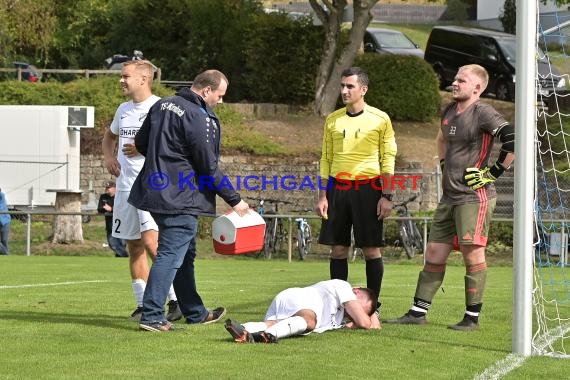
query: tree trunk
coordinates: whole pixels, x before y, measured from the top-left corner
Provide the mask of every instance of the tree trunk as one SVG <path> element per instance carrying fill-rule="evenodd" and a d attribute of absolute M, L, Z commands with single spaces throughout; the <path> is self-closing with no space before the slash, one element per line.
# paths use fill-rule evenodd
<path fill-rule="evenodd" d="M 372 19 L 371 10 L 379 0 L 354 0 L 352 6 L 354 10 L 354 18 L 350 34 L 350 42 L 339 52 L 339 39 L 344 9 L 347 5 L 347 0 L 322 0 L 326 12 L 317 0 L 309 0 L 311 6 L 325 29 L 325 37 L 323 53 L 317 75 L 315 97 L 315 113 L 323 117 L 334 111 L 340 92 L 340 76 L 343 70 L 351 66 L 362 43 L 365 30 Z"/>
<path fill-rule="evenodd" d="M 83 241 L 81 215 L 55 215 L 53 223 L 53 236 L 52 243 L 70 243 L 74 241 Z M 58 191 L 56 194 L 56 198 L 55 207 L 57 212 L 81 212 L 81 192 L 67 191 Z"/>

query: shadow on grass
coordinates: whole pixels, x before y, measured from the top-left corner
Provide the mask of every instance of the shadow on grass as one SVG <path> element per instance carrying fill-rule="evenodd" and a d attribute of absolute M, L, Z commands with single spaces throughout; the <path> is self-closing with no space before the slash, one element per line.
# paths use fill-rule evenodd
<path fill-rule="evenodd" d="M 138 330 L 138 324 L 125 317 L 120 317 L 100 314 L 94 315 L 89 315 L 66 313 L 55 313 L 14 310 L 8 311 L 0 311 L 0 320 L 12 320 L 22 322 L 30 322 L 48 324 L 73 324 L 91 326 L 105 328 L 110 328 L 122 330 Z"/>

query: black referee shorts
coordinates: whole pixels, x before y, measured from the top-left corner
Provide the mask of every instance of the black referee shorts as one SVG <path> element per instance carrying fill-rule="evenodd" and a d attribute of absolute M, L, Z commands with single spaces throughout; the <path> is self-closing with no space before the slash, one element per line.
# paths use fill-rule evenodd
<path fill-rule="evenodd" d="M 328 208 L 328 220 L 323 219 L 319 239 L 319 244 L 351 246 L 351 228 L 354 228 L 355 245 L 362 248 L 367 247 L 383 247 L 383 221 L 378 219 L 376 212 L 377 206 L 381 196 L 381 191 L 377 190 L 383 185 L 380 179 L 376 179 L 375 189 L 371 183 L 364 183 L 364 181 L 348 181 L 344 180 L 340 182 L 331 178 L 327 192 Z"/>

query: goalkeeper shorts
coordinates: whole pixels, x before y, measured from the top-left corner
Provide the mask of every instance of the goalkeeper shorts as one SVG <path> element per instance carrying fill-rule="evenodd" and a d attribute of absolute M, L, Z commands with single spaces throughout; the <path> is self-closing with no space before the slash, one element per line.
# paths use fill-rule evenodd
<path fill-rule="evenodd" d="M 470 203 L 454 205 L 439 203 L 434 215 L 433 223 L 430 230 L 429 239 L 430 242 L 443 243 L 456 245 L 471 245 L 486 246 L 488 238 L 488 233 L 489 227 L 496 204 L 496 197 L 479 203 Z"/>

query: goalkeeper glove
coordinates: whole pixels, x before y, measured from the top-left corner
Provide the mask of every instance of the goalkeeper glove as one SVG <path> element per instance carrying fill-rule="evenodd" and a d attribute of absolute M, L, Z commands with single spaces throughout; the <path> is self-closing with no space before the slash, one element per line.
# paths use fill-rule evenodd
<path fill-rule="evenodd" d="M 497 162 L 491 168 L 487 167 L 481 169 L 474 167 L 465 169 L 464 179 L 466 184 L 473 190 L 477 190 L 483 187 L 496 181 L 496 179 L 506 170 L 501 164 Z"/>

